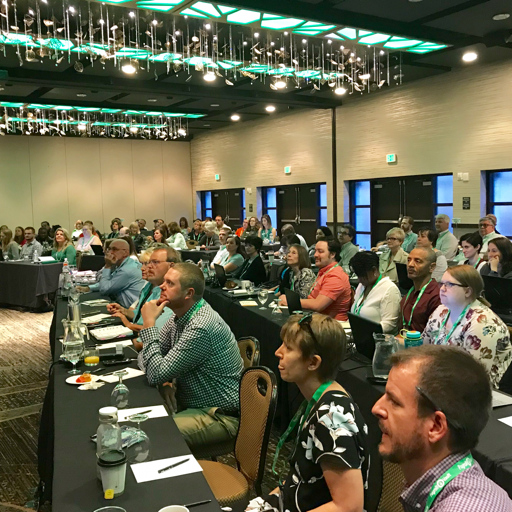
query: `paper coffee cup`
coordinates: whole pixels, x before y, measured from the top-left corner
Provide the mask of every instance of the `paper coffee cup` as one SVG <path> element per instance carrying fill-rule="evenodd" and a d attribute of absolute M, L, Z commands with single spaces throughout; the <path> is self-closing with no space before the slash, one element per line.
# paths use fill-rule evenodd
<path fill-rule="evenodd" d="M 101 454 L 98 460 L 98 464 L 100 471 L 101 478 L 104 495 L 106 499 L 111 499 L 120 495 L 124 492 L 126 472 L 126 456 L 123 450 L 109 450 Z"/>

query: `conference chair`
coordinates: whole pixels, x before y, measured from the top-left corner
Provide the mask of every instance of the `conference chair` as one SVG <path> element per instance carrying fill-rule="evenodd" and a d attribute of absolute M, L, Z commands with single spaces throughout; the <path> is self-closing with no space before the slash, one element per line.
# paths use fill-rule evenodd
<path fill-rule="evenodd" d="M 218 462 L 202 460 L 199 461 L 206 479 L 215 497 L 221 506 L 227 506 L 232 508 L 234 512 L 243 512 L 248 504 L 250 491 L 253 487 L 258 495 L 262 494 L 261 483 L 263 478 L 268 442 L 277 404 L 277 382 L 275 374 L 269 369 L 265 367 L 252 367 L 243 372 L 240 384 L 240 423 L 235 446 L 235 457 L 238 469 Z"/>
<path fill-rule="evenodd" d="M 383 472 L 381 495 L 377 509 L 377 512 L 403 512 L 403 508 L 398 499 L 400 495 L 403 491 L 405 486 L 405 479 L 402 471 L 399 465 L 383 460 L 382 474 Z"/>
<path fill-rule="evenodd" d="M 260 345 L 258 340 L 254 337 L 250 336 L 245 336 L 247 337 L 242 337 L 237 340 L 238 346 L 244 365 L 244 369 L 255 366 L 259 366 L 260 354 Z"/>

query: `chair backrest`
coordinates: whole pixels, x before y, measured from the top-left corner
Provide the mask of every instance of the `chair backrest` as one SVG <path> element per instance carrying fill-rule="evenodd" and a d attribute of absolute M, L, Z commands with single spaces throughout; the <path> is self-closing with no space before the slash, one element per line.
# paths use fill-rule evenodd
<path fill-rule="evenodd" d="M 247 369 L 247 368 L 259 365 L 260 355 L 260 348 L 259 342 L 256 338 L 251 336 L 243 337 L 237 340 L 239 350 L 244 364 L 244 368 Z"/>
<path fill-rule="evenodd" d="M 403 491 L 405 486 L 405 479 L 402 471 L 399 465 L 387 461 L 383 461 L 382 489 L 377 512 L 403 512 L 403 508 L 398 499 L 400 495 Z"/>
<path fill-rule="evenodd" d="M 198 241 L 194 240 L 187 240 L 186 243 L 188 249 L 193 249 L 198 245 Z"/>
<path fill-rule="evenodd" d="M 240 471 L 250 484 L 254 485 L 257 493 L 261 495 L 261 484 L 265 468 L 265 461 L 269 437 L 275 413 L 277 401 L 277 380 L 275 374 L 269 369 L 265 367 L 254 367 L 245 370 L 241 377 L 240 388 L 240 422 L 235 447 L 235 457 Z"/>

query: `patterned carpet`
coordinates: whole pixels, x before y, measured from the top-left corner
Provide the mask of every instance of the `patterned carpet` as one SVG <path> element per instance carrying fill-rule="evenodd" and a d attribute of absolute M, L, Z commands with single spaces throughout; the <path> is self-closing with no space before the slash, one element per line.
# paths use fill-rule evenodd
<path fill-rule="evenodd" d="M 39 424 L 39 416 L 47 383 L 47 374 L 50 362 L 50 353 L 48 339 L 48 333 L 52 318 L 52 313 L 38 314 L 5 309 L 0 309 L 0 394 L 0 512 L 20 510 L 24 510 L 23 506 L 32 499 L 33 489 L 38 485 L 37 462 L 37 439 Z"/>
<path fill-rule="evenodd" d="M 40 413 L 47 384 L 47 374 L 51 359 L 48 340 L 48 335 L 53 313 L 38 314 L 5 309 L 0 309 L 0 399 L 0 512 L 15 512 L 26 511 L 26 505 L 32 501 L 34 489 L 38 485 L 37 462 L 37 441 Z M 267 452 L 265 475 L 262 486 L 265 493 L 277 487 L 278 479 L 272 472 L 271 468 L 278 437 L 272 433 Z M 290 448 L 287 443 L 283 448 L 277 471 L 286 476 L 287 466 L 285 460 Z M 219 457 L 218 461 L 236 466 L 233 455 Z"/>

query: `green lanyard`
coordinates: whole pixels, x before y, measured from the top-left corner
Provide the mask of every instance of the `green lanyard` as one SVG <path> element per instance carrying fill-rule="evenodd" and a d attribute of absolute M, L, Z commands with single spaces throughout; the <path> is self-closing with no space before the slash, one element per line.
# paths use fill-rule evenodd
<path fill-rule="evenodd" d="M 292 419 L 288 427 L 284 433 L 280 438 L 277 444 L 272 466 L 272 472 L 277 475 L 275 468 L 281 448 L 287 440 L 292 431 L 294 430 L 301 417 L 302 413 L 304 412 L 296 437 L 296 443 L 297 443 L 300 433 L 304 424 L 307 419 L 312 408 L 325 391 L 334 381 L 328 381 L 320 386 L 315 392 L 308 403 L 305 399 Z"/>
<path fill-rule="evenodd" d="M 468 455 L 452 466 L 439 478 L 433 484 L 426 501 L 424 512 L 428 512 L 435 500 L 445 487 L 450 482 L 455 478 L 466 470 L 472 467 L 474 463 L 474 460 L 471 454 Z"/>
<path fill-rule="evenodd" d="M 476 270 L 478 266 L 482 260 L 481 259 L 480 257 L 475 264 L 474 266 L 473 264 L 473 266 Z"/>
<path fill-rule="evenodd" d="M 423 286 L 412 308 L 410 318 L 406 325 L 404 315 L 405 307 L 408 301 L 410 294 L 414 291 L 414 287 L 411 288 L 408 293 L 405 300 L 403 309 L 402 310 L 402 326 L 405 327 L 409 328 L 411 325 L 415 308 L 419 302 L 426 289 L 432 280 L 432 277 L 427 284 Z"/>
<path fill-rule="evenodd" d="M 317 283 L 320 276 L 317 276 L 311 288 L 310 287 L 310 291 L 308 294 L 309 296 L 316 286 Z M 326 272 L 325 271 L 324 277 L 332 270 L 337 267 L 342 263 L 340 262 L 339 262 L 331 268 Z"/>
<path fill-rule="evenodd" d="M 361 301 L 357 304 L 354 312 L 356 315 L 360 315 L 360 311 L 364 303 L 365 299 L 364 294 L 364 290 L 360 300 Z M 370 294 L 373 289 L 379 282 L 382 278 L 383 277 L 381 273 L 378 278 L 372 287 L 368 295 Z"/>
<path fill-rule="evenodd" d="M 290 278 L 290 288 L 293 292 L 294 288 L 295 280 L 295 275 L 293 271 L 294 270 L 290 270 L 291 274 L 292 274 Z"/>
<path fill-rule="evenodd" d="M 449 343 L 448 342 L 452 334 L 458 325 L 462 320 L 471 304 L 468 304 L 462 312 L 455 323 L 453 325 L 445 340 L 445 343 Z M 436 340 L 436 342 L 439 338 L 440 333 L 446 324 L 448 320 L 450 315 L 450 311 L 448 311 L 448 313 L 445 318 L 439 329 L 438 334 Z"/>

